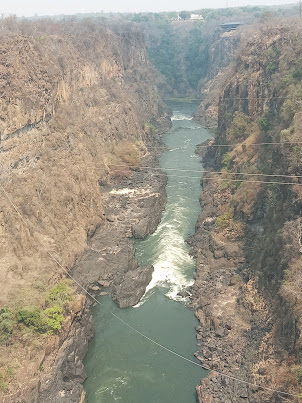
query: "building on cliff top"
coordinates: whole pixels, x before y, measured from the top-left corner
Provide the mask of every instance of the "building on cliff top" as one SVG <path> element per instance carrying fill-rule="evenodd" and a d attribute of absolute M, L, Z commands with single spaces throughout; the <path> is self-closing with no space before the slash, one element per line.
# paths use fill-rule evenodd
<path fill-rule="evenodd" d="M 221 28 L 225 31 L 229 32 L 235 30 L 236 30 L 237 27 L 243 25 L 242 23 L 238 22 L 228 22 L 230 23 L 225 23 L 220 25 Z"/>
<path fill-rule="evenodd" d="M 196 14 L 192 13 L 190 16 L 190 20 L 203 20 L 203 16 L 200 14 Z"/>

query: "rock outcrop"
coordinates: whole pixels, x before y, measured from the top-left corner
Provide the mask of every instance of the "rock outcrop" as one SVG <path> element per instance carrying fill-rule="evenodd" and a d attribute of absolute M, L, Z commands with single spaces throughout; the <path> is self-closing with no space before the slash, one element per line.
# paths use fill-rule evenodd
<path fill-rule="evenodd" d="M 134 270 L 127 271 L 120 281 L 118 285 L 113 285 L 112 292 L 113 300 L 117 302 L 121 309 L 123 308 L 136 305 L 140 300 L 144 294 L 147 286 L 150 282 L 152 278 L 154 268 L 153 265 L 142 268 L 138 268 Z"/>

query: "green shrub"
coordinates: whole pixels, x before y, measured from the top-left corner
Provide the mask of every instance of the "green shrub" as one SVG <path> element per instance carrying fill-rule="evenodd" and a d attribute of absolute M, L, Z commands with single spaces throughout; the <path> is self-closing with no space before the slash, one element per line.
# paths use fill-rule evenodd
<path fill-rule="evenodd" d="M 265 132 L 269 130 L 269 123 L 267 118 L 265 117 L 261 117 L 258 121 L 259 125 L 261 129 L 261 130 Z"/>
<path fill-rule="evenodd" d="M 233 120 L 229 130 L 228 133 L 232 140 L 240 140 L 244 139 L 248 137 L 249 119 L 244 113 L 240 112 L 238 113 L 237 113 Z"/>
<path fill-rule="evenodd" d="M 10 366 L 2 366 L 0 370 L 0 390 L 4 392 L 7 392 L 9 387 L 9 381 L 11 380 L 15 373 L 15 369 L 12 366 L 8 365 Z"/>
<path fill-rule="evenodd" d="M 273 73 L 277 71 L 279 66 L 279 57 L 281 52 L 279 48 L 270 48 L 266 53 L 267 59 L 268 65 L 267 63 L 266 69 L 269 73 Z"/>
<path fill-rule="evenodd" d="M 41 312 L 40 308 L 36 307 L 22 308 L 17 311 L 16 316 L 19 322 L 21 322 L 26 326 L 39 333 L 44 333 L 48 331 L 52 333 L 61 329 L 62 323 L 64 322 L 63 307 L 56 305 L 54 305 Z"/>
<path fill-rule="evenodd" d="M 294 125 L 292 125 L 292 126 L 286 129 L 281 130 L 280 134 L 282 142 L 283 141 L 288 141 L 292 139 L 293 134 L 294 134 L 296 129 Z"/>
<path fill-rule="evenodd" d="M 39 307 L 26 307 L 18 310 L 16 314 L 17 320 L 22 323 L 26 326 L 38 332 L 43 333 L 47 331 L 47 324 L 45 320 L 42 316 L 41 311 Z"/>
<path fill-rule="evenodd" d="M 68 302 L 72 300 L 73 290 L 71 286 L 68 281 L 65 281 L 60 283 L 49 291 L 46 299 L 46 303 L 49 307 L 54 305 L 62 307 L 66 305 Z"/>
<path fill-rule="evenodd" d="M 293 78 L 298 79 L 296 80 L 301 80 L 302 78 L 302 58 L 299 58 L 296 62 L 295 67 L 293 73 Z"/>
<path fill-rule="evenodd" d="M 8 390 L 8 386 L 9 388 L 8 382 L 4 381 L 0 376 L 0 390 L 4 392 L 7 392 Z"/>
<path fill-rule="evenodd" d="M 272 129 L 274 118 L 274 116 L 272 112 L 270 111 L 266 111 L 258 121 L 260 128 L 263 132 L 267 132 L 268 130 Z"/>
<path fill-rule="evenodd" d="M 219 189 L 224 190 L 232 188 L 233 184 L 233 182 L 225 180 L 226 181 L 221 181 L 219 188 Z"/>
<path fill-rule="evenodd" d="M 293 75 L 291 74 L 287 74 L 287 76 L 286 74 L 282 80 L 281 86 L 282 88 L 286 88 L 290 86 L 293 82 L 294 81 L 293 79 Z"/>
<path fill-rule="evenodd" d="M 217 228 L 232 228 L 233 220 L 233 213 L 231 212 L 227 212 L 217 217 L 215 224 Z"/>
<path fill-rule="evenodd" d="M 300 366 L 299 366 L 295 368 L 295 376 L 299 385 L 301 385 L 302 383 L 302 367 Z"/>
<path fill-rule="evenodd" d="M 0 344 L 1 344 L 8 340 L 12 334 L 13 332 L 14 325 L 15 319 L 14 321 L 14 316 L 8 307 L 4 306 L 4 307 L 0 309 Z"/>
<path fill-rule="evenodd" d="M 276 62 L 272 61 L 271 60 L 267 66 L 267 70 L 271 73 L 275 72 L 277 70 L 278 66 Z"/>
<path fill-rule="evenodd" d="M 288 140 L 288 139 L 290 136 L 290 129 L 285 129 L 281 130 L 280 134 L 282 139 Z"/>
<path fill-rule="evenodd" d="M 230 153 L 228 152 L 226 153 L 225 153 L 222 160 L 223 166 L 226 170 L 229 170 L 231 168 L 232 162 L 232 158 Z"/>
<path fill-rule="evenodd" d="M 148 132 L 150 134 L 154 134 L 158 133 L 158 131 L 152 123 L 146 123 L 144 126 L 146 132 Z"/>
<path fill-rule="evenodd" d="M 12 366 L 10 365 L 6 367 L 6 375 L 8 378 L 12 378 L 14 376 L 15 372 L 15 368 Z"/>
<path fill-rule="evenodd" d="M 280 115 L 283 122 L 286 126 L 289 126 L 295 114 L 295 111 L 293 103 L 291 100 L 288 100 L 282 105 L 281 110 L 281 115 Z"/>
<path fill-rule="evenodd" d="M 49 330 L 50 334 L 56 331 L 61 329 L 62 324 L 64 321 L 63 311 L 61 307 L 57 306 L 53 306 L 45 310 L 45 314 L 47 318 L 46 320 Z"/>

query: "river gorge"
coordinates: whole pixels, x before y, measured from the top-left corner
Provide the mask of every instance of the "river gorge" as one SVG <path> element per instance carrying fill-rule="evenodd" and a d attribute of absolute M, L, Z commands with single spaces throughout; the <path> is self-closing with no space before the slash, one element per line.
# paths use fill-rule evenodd
<path fill-rule="evenodd" d="M 148 15 L 145 22 L 122 15 L 103 21 L 97 19 L 24 21 L 8 17 L 0 20 L 0 158 L 1 162 L 0 255 L 0 282 L 3 286 L 0 301 L 0 402 L 35 403 L 151 402 L 226 403 L 246 401 L 279 403 L 285 400 L 299 401 L 302 390 L 302 257 L 301 108 L 300 95 L 302 86 L 301 35 L 297 17 L 259 18 L 259 10 L 234 10 L 234 20 L 247 22 L 234 31 L 225 32 L 222 26 L 229 14 L 204 14 L 204 21 L 174 21 L 167 15 Z M 184 102 L 195 98 L 202 99 L 202 103 Z M 215 129 L 215 139 L 208 130 Z"/>
<path fill-rule="evenodd" d="M 192 120 L 191 116 L 197 105 L 193 103 L 173 103 L 169 105 L 173 109 L 172 126 L 169 132 L 163 135 L 163 142 L 167 147 L 160 159 L 160 167 L 168 175 L 167 192 L 167 204 L 160 224 L 155 232 L 144 240 L 135 241 L 136 258 L 142 266 L 152 264 L 154 268 L 153 276 L 145 294 L 139 303 L 133 307 L 121 309 L 107 295 L 100 300 L 101 304 L 92 308 L 95 324 L 95 336 L 90 343 L 89 350 L 84 362 L 88 378 L 84 385 L 89 403 L 122 401 L 123 402 L 195 402 L 195 387 L 206 373 L 203 369 L 181 359 L 162 349 L 128 328 L 114 317 L 113 313 L 132 326 L 163 345 L 190 359 L 194 359 L 193 354 L 196 350 L 196 339 L 194 327 L 198 325 L 193 310 L 186 307 L 190 287 L 194 281 L 195 260 L 189 255 L 189 247 L 185 241 L 188 236 L 193 234 L 196 220 L 200 210 L 199 196 L 201 191 L 200 184 L 202 169 L 199 156 L 195 154 L 196 145 L 210 137 L 208 131 Z"/>

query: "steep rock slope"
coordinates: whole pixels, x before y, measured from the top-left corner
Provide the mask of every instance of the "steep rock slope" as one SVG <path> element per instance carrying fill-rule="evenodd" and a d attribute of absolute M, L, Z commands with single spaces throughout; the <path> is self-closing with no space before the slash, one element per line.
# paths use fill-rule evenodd
<path fill-rule="evenodd" d="M 147 60 L 143 34 L 129 26 L 117 34 L 106 28 L 87 22 L 78 24 L 22 23 L 18 24 L 14 21 L 4 21 L 1 26 L 0 65 L 0 133 L 1 186 L 0 281 L 4 285 L 0 298 L 1 352 L 1 392 L 3 401 L 39 401 L 39 394 L 49 381 L 43 362 L 51 353 L 53 367 L 65 365 L 68 380 L 70 363 L 74 379 L 80 382 L 85 378 L 81 362 L 92 327 L 84 297 L 77 295 L 71 284 L 60 282 L 86 248 L 88 238 L 106 223 L 102 191 L 100 186 L 132 175 L 132 170 L 139 165 L 142 157 L 148 155 L 146 144 L 154 141 L 157 132 L 168 125 L 168 115 L 154 85 L 154 73 Z M 77 399 L 81 394 L 82 387 L 78 384 L 72 399 Z M 45 326 L 49 327 L 53 335 L 45 333 Z M 67 395 L 62 390 L 61 398 Z"/>
<path fill-rule="evenodd" d="M 301 390 L 301 290 L 300 282 L 301 250 L 301 147 L 301 106 L 300 101 L 301 79 L 301 31 L 290 26 L 264 26 L 251 37 L 245 50 L 237 58 L 231 74 L 225 77 L 225 83 L 220 94 L 218 109 L 218 128 L 213 147 L 209 148 L 204 160 L 207 166 L 223 173 L 207 175 L 203 181 L 203 212 L 199 218 L 195 237 L 192 241 L 193 249 L 197 257 L 196 283 L 193 289 L 193 301 L 200 324 L 198 338 L 203 341 L 201 359 L 205 366 L 251 383 L 298 395 Z M 238 401 L 244 399 L 251 402 L 295 400 L 293 396 L 262 389 L 254 385 L 247 385 L 213 372 L 197 389 L 199 402 Z"/>
<path fill-rule="evenodd" d="M 213 128 L 217 127 L 218 121 L 218 100 L 227 75 L 232 73 L 231 67 L 235 57 L 241 50 L 246 37 L 248 36 L 248 27 L 244 27 L 236 30 L 237 31 L 225 32 L 221 31 L 216 33 L 210 41 L 211 44 L 209 52 L 209 57 L 206 83 L 202 90 L 202 96 L 203 100 L 198 108 L 194 113 L 194 119 L 206 128 Z"/>

